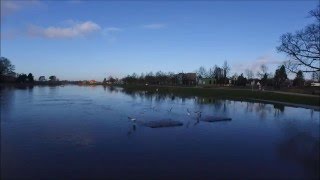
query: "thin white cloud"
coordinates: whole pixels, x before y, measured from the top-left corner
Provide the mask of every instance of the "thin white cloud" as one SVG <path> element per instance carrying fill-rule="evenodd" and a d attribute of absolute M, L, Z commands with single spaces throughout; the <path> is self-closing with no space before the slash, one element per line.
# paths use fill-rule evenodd
<path fill-rule="evenodd" d="M 101 27 L 97 24 L 91 21 L 88 21 L 84 22 L 75 23 L 71 26 L 67 27 L 53 27 L 53 26 L 45 28 L 37 26 L 30 26 L 27 33 L 33 37 L 54 38 L 71 38 L 83 36 L 88 35 L 94 32 L 100 31 Z"/>
<path fill-rule="evenodd" d="M 17 3 L 13 1 L 12 1 L 5 0 L 1 1 L 1 6 L 2 10 L 13 11 L 15 11 L 19 9 L 20 8 L 18 4 L 19 3 Z"/>
<path fill-rule="evenodd" d="M 19 10 L 22 7 L 19 4 L 19 3 L 13 1 L 5 0 L 1 0 L 1 16 L 6 16 L 14 12 Z"/>
<path fill-rule="evenodd" d="M 21 1 L 11 0 L 1 0 L 1 17 L 5 17 L 18 11 L 25 8 L 30 8 L 28 7 L 35 6 L 43 4 L 40 1 L 36 0 Z"/>
<path fill-rule="evenodd" d="M 143 28 L 148 29 L 161 29 L 166 27 L 166 24 L 162 23 L 154 23 L 152 24 L 147 24 L 142 26 Z"/>
<path fill-rule="evenodd" d="M 265 65 L 269 67 L 270 66 L 271 68 L 279 65 L 283 63 L 283 60 L 280 60 L 275 57 L 271 55 L 267 54 L 259 57 L 254 60 L 248 61 L 244 61 L 241 63 L 235 64 L 233 67 L 233 71 L 239 73 L 244 73 L 246 69 L 248 69 L 252 70 L 255 74 L 260 70 L 260 66 L 264 64 Z M 269 71 L 272 71 L 272 69 L 269 69 Z"/>

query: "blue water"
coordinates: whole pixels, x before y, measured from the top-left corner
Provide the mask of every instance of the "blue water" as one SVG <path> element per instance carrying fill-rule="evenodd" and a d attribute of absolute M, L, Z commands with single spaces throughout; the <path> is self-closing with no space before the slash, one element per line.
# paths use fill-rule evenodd
<path fill-rule="evenodd" d="M 269 104 L 229 100 L 216 98 L 182 97 L 171 94 L 151 94 L 147 92 L 133 92 L 118 88 L 78 86 L 63 86 L 59 87 L 1 88 L 1 179 L 23 178 L 44 179 L 106 178 L 125 179 L 147 178 L 158 179 L 178 178 L 191 179 L 234 178 L 289 178 L 306 179 L 319 178 L 319 132 L 320 116 L 319 111 L 308 109 Z M 156 128 L 145 127 L 130 120 L 127 116 L 144 121 L 170 119 L 182 122 L 183 126 L 178 127 Z M 210 116 L 231 117 L 232 121 L 218 122 L 205 122 L 197 120 L 195 111 L 201 111 L 203 116 Z"/>

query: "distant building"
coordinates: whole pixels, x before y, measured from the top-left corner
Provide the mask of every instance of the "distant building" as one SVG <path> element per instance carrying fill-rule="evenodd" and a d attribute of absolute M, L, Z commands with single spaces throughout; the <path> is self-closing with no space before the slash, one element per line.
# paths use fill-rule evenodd
<path fill-rule="evenodd" d="M 320 87 L 320 83 L 314 82 L 313 83 L 312 81 L 311 86 L 316 87 Z"/>
<path fill-rule="evenodd" d="M 189 86 L 196 85 L 197 83 L 197 77 L 196 73 L 180 73 L 176 75 L 177 83 L 179 85 L 185 85 Z"/>
<path fill-rule="evenodd" d="M 257 84 L 260 80 L 256 78 L 251 78 L 253 79 L 248 79 L 247 82 L 246 86 L 253 86 L 257 85 Z"/>
<path fill-rule="evenodd" d="M 39 81 L 44 82 L 42 81 L 46 81 L 45 76 L 40 76 L 39 79 Z"/>
<path fill-rule="evenodd" d="M 94 80 L 91 80 L 87 83 L 90 84 L 96 84 L 98 82 Z"/>
<path fill-rule="evenodd" d="M 197 78 L 196 73 L 186 73 L 185 76 L 184 81 L 185 85 L 196 85 L 197 83 Z"/>
<path fill-rule="evenodd" d="M 210 86 L 216 84 L 216 79 L 214 78 L 199 78 L 198 83 L 198 85 L 203 86 Z"/>

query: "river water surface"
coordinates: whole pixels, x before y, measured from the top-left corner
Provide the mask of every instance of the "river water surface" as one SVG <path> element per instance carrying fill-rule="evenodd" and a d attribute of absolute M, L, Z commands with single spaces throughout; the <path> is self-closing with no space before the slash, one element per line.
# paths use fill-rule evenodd
<path fill-rule="evenodd" d="M 314 179 L 319 178 L 319 111 L 308 109 L 269 104 L 215 98 L 183 97 L 171 94 L 151 94 L 147 92 L 133 92 L 122 89 L 99 86 L 92 87 L 76 86 L 63 86 L 65 87 L 1 88 L 1 179 L 24 178 L 47 179 L 106 178 L 126 179 L 147 178 L 157 179 L 174 178 L 195 179 L 230 178 L 300 178 Z M 139 122 L 145 122 L 162 119 L 180 121 L 183 126 L 156 128 L 151 128 Z M 210 122 L 200 121 L 198 111 L 204 117 L 228 117 L 233 119 L 228 121 Z"/>

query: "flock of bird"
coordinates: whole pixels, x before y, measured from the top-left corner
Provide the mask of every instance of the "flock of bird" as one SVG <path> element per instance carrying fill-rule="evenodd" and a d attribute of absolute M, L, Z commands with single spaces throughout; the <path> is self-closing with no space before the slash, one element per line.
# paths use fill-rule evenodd
<path fill-rule="evenodd" d="M 136 131 L 136 124 L 141 122 L 139 120 L 137 123 L 137 119 L 138 118 L 129 116 L 127 117 L 132 123 L 133 121 L 132 127 L 130 129 L 127 134 L 128 136 L 132 135 L 132 133 Z M 194 111 L 194 112 L 196 115 L 196 121 L 194 125 L 198 124 L 200 120 L 202 111 Z M 187 107 L 187 116 L 191 116 L 192 114 L 192 113 Z M 169 107 L 171 108 L 166 111 L 168 112 L 172 112 L 173 108 L 174 107 Z M 150 109 L 155 110 L 156 110 L 156 107 L 155 106 L 151 106 Z M 190 121 L 188 121 L 186 127 L 189 127 Z M 145 111 L 144 111 L 139 114 L 144 114 Z"/>
<path fill-rule="evenodd" d="M 198 121 L 201 117 L 202 113 L 201 111 L 194 111 L 194 113 L 196 114 L 196 118 Z M 138 119 L 137 118 L 128 116 L 128 119 L 132 121 L 133 122 L 134 122 Z M 187 107 L 187 115 L 190 116 L 192 115 L 192 113 Z M 151 106 L 150 109 L 155 110 L 156 110 L 156 107 L 155 106 Z M 172 107 L 168 110 L 166 111 L 171 112 L 172 112 L 173 107 Z M 144 112 L 142 112 L 139 114 L 144 114 Z"/>

